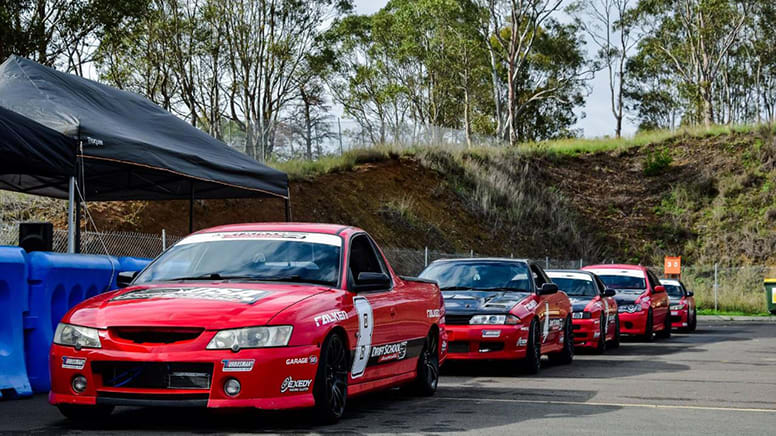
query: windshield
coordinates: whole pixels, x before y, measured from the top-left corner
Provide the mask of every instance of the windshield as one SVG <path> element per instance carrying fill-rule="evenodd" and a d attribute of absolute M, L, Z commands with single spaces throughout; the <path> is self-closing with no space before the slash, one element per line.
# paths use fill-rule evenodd
<path fill-rule="evenodd" d="M 559 289 L 563 290 L 568 296 L 584 297 L 588 297 L 592 298 L 598 295 L 598 292 L 592 280 L 588 279 L 563 278 L 553 277 L 551 275 L 552 282 L 558 285 Z"/>
<path fill-rule="evenodd" d="M 500 263 L 492 262 L 442 262 L 433 264 L 421 273 L 420 278 L 437 281 L 441 289 L 505 290 L 514 291 L 531 292 L 531 276 L 527 265 L 519 262 Z"/>
<path fill-rule="evenodd" d="M 338 236 L 308 233 L 233 232 L 193 235 L 183 240 L 162 255 L 137 277 L 133 283 L 140 284 L 158 281 L 186 280 L 231 279 L 302 282 L 336 286 L 339 275 L 340 251 L 341 240 Z"/>
<path fill-rule="evenodd" d="M 607 287 L 617 290 L 636 290 L 641 291 L 646 290 L 646 285 L 644 277 L 638 277 L 622 275 L 603 275 L 599 274 L 599 277 Z"/>
<path fill-rule="evenodd" d="M 672 284 L 663 284 L 663 285 L 666 290 L 667 295 L 668 294 L 669 298 L 682 298 L 684 295 L 682 290 L 680 286 Z"/>

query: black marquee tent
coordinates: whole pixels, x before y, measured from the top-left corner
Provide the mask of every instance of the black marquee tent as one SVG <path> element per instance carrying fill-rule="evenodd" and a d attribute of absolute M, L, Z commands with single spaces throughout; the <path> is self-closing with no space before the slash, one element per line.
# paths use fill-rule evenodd
<path fill-rule="evenodd" d="M 0 67 L 0 109 L 5 108 L 0 114 L 0 148 L 5 152 L 0 168 L 0 189 L 4 189 L 59 198 L 73 199 L 69 181 L 74 177 L 84 199 L 89 201 L 199 199 L 262 197 L 276 197 L 286 200 L 287 218 L 289 214 L 288 178 L 286 174 L 261 164 L 194 127 L 141 96 L 43 66 L 22 57 L 10 56 Z M 6 129 L 15 133 L 6 135 Z"/>

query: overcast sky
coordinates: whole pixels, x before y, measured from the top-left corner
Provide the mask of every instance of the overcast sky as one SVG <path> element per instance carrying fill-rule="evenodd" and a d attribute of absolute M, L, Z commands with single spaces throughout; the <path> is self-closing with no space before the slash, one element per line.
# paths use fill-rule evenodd
<path fill-rule="evenodd" d="M 595 79 L 591 82 L 592 92 L 586 99 L 586 105 L 577 111 L 579 120 L 575 128 L 582 129 L 584 137 L 599 137 L 607 135 L 613 136 L 615 121 L 611 112 L 608 81 L 606 72 L 604 71 L 596 75 Z M 355 0 L 357 14 L 371 14 L 384 7 L 388 0 Z M 623 135 L 632 135 L 636 129 L 635 125 L 627 119 L 623 119 Z M 587 44 L 587 49 L 592 52 L 591 44 Z"/>

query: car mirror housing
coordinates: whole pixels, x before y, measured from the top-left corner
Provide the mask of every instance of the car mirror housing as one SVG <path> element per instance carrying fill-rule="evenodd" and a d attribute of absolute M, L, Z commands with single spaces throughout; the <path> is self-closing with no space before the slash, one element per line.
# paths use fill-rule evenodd
<path fill-rule="evenodd" d="M 130 285 L 134 278 L 138 275 L 139 271 L 124 271 L 119 273 L 117 277 L 117 288 L 124 288 Z"/>
<path fill-rule="evenodd" d="M 666 291 L 665 287 L 661 285 L 657 286 L 655 286 L 654 291 L 654 293 L 665 293 Z"/>
<path fill-rule="evenodd" d="M 688 291 L 687 294 L 688 297 L 692 297 L 694 296 L 694 292 L 690 291 Z"/>
<path fill-rule="evenodd" d="M 613 297 L 616 295 L 616 291 L 612 289 L 608 288 L 604 290 L 603 295 L 605 297 Z"/>
<path fill-rule="evenodd" d="M 552 294 L 557 293 L 559 289 L 557 285 L 553 283 L 544 283 L 539 291 L 539 295 L 548 295 Z"/>
<path fill-rule="evenodd" d="M 386 289 L 390 287 L 391 282 L 390 278 L 387 274 L 380 272 L 361 272 L 356 279 L 355 288 L 355 292 Z"/>

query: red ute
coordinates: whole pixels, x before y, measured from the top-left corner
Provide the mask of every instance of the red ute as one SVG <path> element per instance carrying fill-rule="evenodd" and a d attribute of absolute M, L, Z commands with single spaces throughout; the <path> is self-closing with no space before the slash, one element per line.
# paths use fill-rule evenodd
<path fill-rule="evenodd" d="M 573 343 L 571 317 L 571 305 L 565 293 L 559 291 L 539 266 L 528 261 L 511 259 L 457 259 L 432 262 L 419 277 L 437 281 L 445 297 L 449 360 L 505 359 L 522 360 L 527 371 L 534 373 L 539 370 L 541 354 L 547 354 L 558 363 L 570 363 L 573 359 Z"/>
<path fill-rule="evenodd" d="M 620 343 L 620 330 L 617 304 L 614 298 L 615 291 L 607 288 L 601 280 L 593 272 L 574 270 L 547 270 L 547 274 L 555 284 L 569 296 L 572 306 L 573 333 L 575 347 L 591 348 L 598 353 L 603 353 L 608 345 L 617 348 Z"/>
<path fill-rule="evenodd" d="M 617 303 L 620 322 L 620 330 L 622 334 L 637 335 L 648 341 L 653 339 L 653 332 L 664 339 L 671 336 L 671 324 L 669 308 L 669 299 L 664 288 L 654 274 L 645 267 L 634 265 L 608 264 L 587 266 L 581 270 L 594 272 L 604 283 L 607 287 L 616 291 L 615 299 Z"/>
<path fill-rule="evenodd" d="M 373 240 L 361 229 L 332 225 L 304 224 L 247 224 L 213 228 L 190 235 L 158 258 L 135 278 L 130 287 L 91 298 L 69 311 L 59 325 L 50 354 L 52 388 L 48 399 L 68 417 L 89 419 L 110 413 L 114 405 L 232 407 L 275 409 L 314 407 L 322 420 L 333 421 L 342 416 L 348 396 L 409 383 L 419 395 L 432 395 L 436 390 L 439 368 L 446 355 L 443 297 L 435 284 L 397 276 Z"/>

